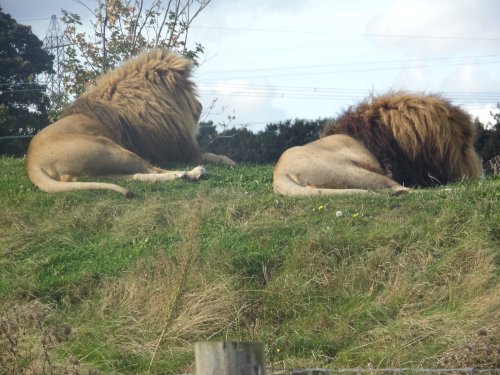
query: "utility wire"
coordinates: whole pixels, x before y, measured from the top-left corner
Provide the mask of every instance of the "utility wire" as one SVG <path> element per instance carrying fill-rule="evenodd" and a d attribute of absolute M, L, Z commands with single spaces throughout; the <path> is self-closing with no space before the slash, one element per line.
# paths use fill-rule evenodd
<path fill-rule="evenodd" d="M 347 37 L 345 36 L 364 37 L 398 38 L 422 39 L 437 40 L 467 40 L 500 41 L 500 37 L 465 36 L 441 36 L 419 35 L 392 34 L 372 33 L 346 33 L 330 32 L 318 31 L 296 30 L 273 29 L 259 28 L 237 27 L 209 26 L 190 26 L 195 29 L 209 29 L 227 31 L 242 31 L 266 33 L 281 33 L 313 35 L 325 35 Z"/>
<path fill-rule="evenodd" d="M 423 65 L 405 66 L 381 68 L 363 69 L 339 70 L 332 71 L 312 72 L 290 73 L 281 74 L 265 75 L 254 76 L 236 77 L 240 79 L 249 78 L 264 78 L 287 77 L 302 76 L 335 74 L 354 73 L 368 72 L 385 71 L 398 70 L 421 69 L 436 68 L 453 66 L 476 65 L 496 64 L 500 64 L 500 61 L 490 61 L 486 62 L 479 62 L 455 63 L 441 64 Z M 209 78 L 207 79 L 201 79 L 197 82 L 209 82 L 215 80 L 219 80 L 214 78 Z"/>
<path fill-rule="evenodd" d="M 497 53 L 493 55 L 467 56 L 445 57 L 440 57 L 416 59 L 387 60 L 385 61 L 359 62 L 336 63 L 317 65 L 309 65 L 282 67 L 259 68 L 249 69 L 228 70 L 214 71 L 204 71 L 200 68 L 199 72 L 204 75 L 209 74 L 241 73 L 246 72 L 260 71 L 277 70 L 309 69 L 324 68 L 339 66 L 368 65 L 391 64 L 402 64 L 416 62 L 436 61 L 445 60 L 473 59 L 494 58 L 500 57 Z"/>
<path fill-rule="evenodd" d="M 0 95 L 5 93 L 9 93 L 26 92 L 36 92 L 45 91 L 45 89 L 20 89 L 18 90 L 5 90 L 7 91 L 0 90 Z"/>

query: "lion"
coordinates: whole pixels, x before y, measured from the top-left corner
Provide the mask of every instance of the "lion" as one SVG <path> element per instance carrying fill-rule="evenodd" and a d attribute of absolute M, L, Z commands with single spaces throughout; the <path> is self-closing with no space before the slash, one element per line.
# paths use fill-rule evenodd
<path fill-rule="evenodd" d="M 328 122 L 317 140 L 302 146 L 290 148 L 283 153 L 274 169 L 273 188 L 276 193 L 291 196 L 302 196 L 328 194 L 366 193 L 376 191 L 386 191 L 397 195 L 408 193 L 415 187 L 430 187 L 470 178 L 480 178 L 483 174 L 481 158 L 474 149 L 476 129 L 469 115 L 459 107 L 438 95 L 414 94 L 407 92 L 394 92 L 366 100 L 357 106 L 349 108 L 335 121 Z"/>
<path fill-rule="evenodd" d="M 194 83 L 190 79 L 192 64 L 189 60 L 165 49 L 155 49 L 128 60 L 118 68 L 102 76 L 93 87 L 74 101 L 63 113 L 61 119 L 41 130 L 30 143 L 27 155 L 27 169 L 31 181 L 43 191 L 51 193 L 80 190 L 110 189 L 129 197 L 134 195 L 131 191 L 113 183 L 76 181 L 79 177 L 89 176 L 155 182 L 169 181 L 177 179 L 197 180 L 207 172 L 201 165 L 190 171 L 171 171 L 156 167 L 149 163 L 159 163 L 185 161 L 198 163 L 213 162 L 235 165 L 233 161 L 225 156 L 201 152 L 196 139 L 202 107 L 196 96 Z"/>

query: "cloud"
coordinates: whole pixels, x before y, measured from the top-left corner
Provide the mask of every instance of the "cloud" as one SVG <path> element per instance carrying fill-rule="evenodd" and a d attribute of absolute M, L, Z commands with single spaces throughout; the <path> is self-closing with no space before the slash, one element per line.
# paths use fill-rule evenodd
<path fill-rule="evenodd" d="M 433 55 L 456 54 L 461 55 L 473 52 L 497 51 L 498 40 L 488 40 L 488 38 L 496 39 L 500 34 L 500 24 L 497 19 L 500 12 L 500 3 L 496 0 L 483 0 L 479 2 L 475 0 L 400 0 L 395 2 L 381 14 L 375 16 L 367 23 L 366 30 L 367 35 L 382 35 L 374 40 L 377 44 L 384 47 L 401 49 L 412 55 L 425 56 Z M 401 35 L 406 37 L 390 37 L 386 35 Z"/>
<path fill-rule="evenodd" d="M 490 92 L 494 91 L 498 92 L 498 88 L 500 87 L 500 82 L 498 79 L 494 79 L 484 67 L 470 64 L 457 67 L 446 74 L 440 83 L 441 89 L 448 90 L 470 92 Z"/>
<path fill-rule="evenodd" d="M 483 124 L 487 124 L 493 121 L 491 114 L 499 112 L 494 103 L 500 100 L 497 95 L 500 84 L 500 80 L 493 78 L 485 69 L 480 66 L 474 65 L 464 65 L 452 70 L 439 82 L 441 92 L 456 92 L 454 101 L 463 106 L 474 118 L 478 117 Z"/>
<path fill-rule="evenodd" d="M 264 82 L 251 82 L 244 80 L 227 80 L 229 81 L 218 82 L 214 84 L 206 83 L 202 83 L 198 85 L 198 90 L 200 94 L 202 103 L 205 109 L 209 109 L 214 100 L 216 100 L 215 105 L 209 112 L 205 112 L 205 121 L 212 121 L 216 124 L 226 124 L 230 121 L 233 126 L 246 125 L 252 130 L 258 130 L 263 128 L 268 123 L 274 121 L 281 121 L 286 118 L 286 113 L 283 109 L 278 108 L 273 105 L 273 98 L 276 96 L 275 89 L 271 86 Z M 234 120 L 228 120 L 228 117 L 234 117 Z"/>

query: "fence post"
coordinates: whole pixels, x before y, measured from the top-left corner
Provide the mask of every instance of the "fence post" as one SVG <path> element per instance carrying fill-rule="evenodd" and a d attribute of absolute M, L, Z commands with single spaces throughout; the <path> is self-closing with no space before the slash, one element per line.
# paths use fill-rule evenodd
<path fill-rule="evenodd" d="M 253 342 L 199 342 L 195 344 L 196 375 L 265 375 L 265 361 L 264 344 Z"/>

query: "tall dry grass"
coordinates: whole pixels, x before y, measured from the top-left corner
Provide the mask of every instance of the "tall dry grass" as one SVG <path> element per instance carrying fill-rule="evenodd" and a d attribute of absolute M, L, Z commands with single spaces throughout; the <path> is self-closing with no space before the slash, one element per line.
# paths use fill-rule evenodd
<path fill-rule="evenodd" d="M 99 289 L 97 303 L 89 301 L 89 309 L 113 328 L 108 333 L 118 346 L 125 352 L 150 356 L 148 372 L 152 369 L 158 357 L 168 356 L 171 345 L 192 350 L 192 343 L 198 340 L 207 340 L 230 328 L 237 320 L 244 306 L 244 302 L 234 288 L 231 278 L 206 275 L 200 257 L 199 235 L 200 221 L 203 216 L 204 204 L 203 193 L 200 192 L 190 208 L 178 211 L 187 213 L 179 220 L 180 213 L 177 218 L 183 226 L 175 228 L 166 226 L 164 230 L 177 230 L 183 238 L 169 254 L 161 250 L 155 254 L 138 260 L 137 264 L 121 278 L 110 278 L 104 281 Z M 150 220 L 158 225 L 163 222 L 157 219 L 161 209 L 150 202 L 139 214 L 129 216 L 130 221 L 120 223 L 121 230 L 128 231 L 134 228 L 136 235 Z"/>

